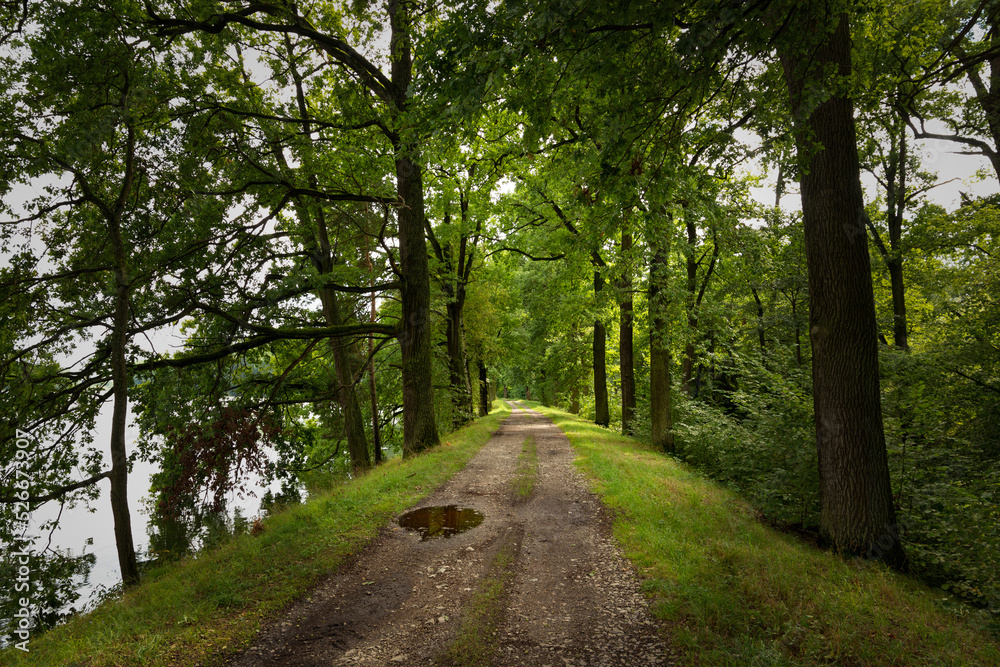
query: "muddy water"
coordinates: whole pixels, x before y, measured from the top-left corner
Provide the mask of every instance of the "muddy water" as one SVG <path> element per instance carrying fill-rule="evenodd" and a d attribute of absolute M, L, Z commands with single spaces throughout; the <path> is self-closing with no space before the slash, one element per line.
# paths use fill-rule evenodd
<path fill-rule="evenodd" d="M 417 532 L 421 535 L 422 541 L 438 537 L 447 538 L 479 526 L 484 521 L 484 515 L 473 509 L 460 507 L 456 505 L 446 505 L 416 509 L 401 516 L 398 521 L 400 526 Z"/>

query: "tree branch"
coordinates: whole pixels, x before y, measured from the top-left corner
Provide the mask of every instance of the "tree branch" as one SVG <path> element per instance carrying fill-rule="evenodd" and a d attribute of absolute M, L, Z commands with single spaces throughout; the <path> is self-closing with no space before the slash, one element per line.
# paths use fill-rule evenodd
<path fill-rule="evenodd" d="M 60 498 L 73 491 L 93 485 L 101 480 L 110 476 L 111 471 L 109 470 L 77 482 L 59 487 L 47 494 L 39 496 L 28 496 L 26 500 L 13 496 L 0 496 L 0 504 L 29 503 L 43 503 Z"/>
<path fill-rule="evenodd" d="M 490 256 L 496 253 L 504 251 L 513 252 L 521 255 L 532 261 L 555 261 L 565 258 L 565 253 L 561 253 L 557 255 L 549 256 L 535 256 L 523 250 L 513 247 L 504 246 L 485 254 L 486 256 Z"/>

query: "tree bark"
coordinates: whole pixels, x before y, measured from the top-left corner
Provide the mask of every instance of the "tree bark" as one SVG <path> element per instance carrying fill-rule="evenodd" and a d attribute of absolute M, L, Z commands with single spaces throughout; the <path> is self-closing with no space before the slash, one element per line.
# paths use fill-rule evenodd
<path fill-rule="evenodd" d="M 751 286 L 751 290 L 757 309 L 757 326 L 758 342 L 762 357 L 766 352 L 766 343 L 764 323 L 764 318 L 765 312 L 763 303 L 755 286 Z"/>
<path fill-rule="evenodd" d="M 802 366 L 801 326 L 799 316 L 797 312 L 797 300 L 792 298 L 791 303 L 792 316 L 794 324 L 794 335 L 796 355 L 796 365 L 800 367 Z"/>
<path fill-rule="evenodd" d="M 711 260 L 700 283 L 697 274 L 704 258 L 696 259 L 697 228 L 693 221 L 686 220 L 687 240 L 687 252 L 686 261 L 687 277 L 686 286 L 688 293 L 687 313 L 688 325 L 688 337 L 682 361 L 681 382 L 681 391 L 687 395 L 691 395 L 691 383 L 696 359 L 695 344 L 699 321 L 699 310 L 711 278 L 713 274 L 720 251 L 718 243 L 713 231 L 713 247 Z"/>
<path fill-rule="evenodd" d="M 439 277 L 446 300 L 446 346 L 449 370 L 449 388 L 453 409 L 452 426 L 456 428 L 470 421 L 474 412 L 472 385 L 469 369 L 469 361 L 465 345 L 464 308 L 466 296 L 466 287 L 470 279 L 479 229 L 477 224 L 476 236 L 471 245 L 464 231 L 460 233 L 457 259 L 453 253 L 452 242 L 439 243 L 429 222 L 425 219 L 425 230 L 432 249 L 440 264 Z M 459 199 L 463 231 L 468 220 L 469 201 L 465 192 L 460 188 Z M 450 214 L 445 213 L 443 223 L 446 228 L 451 224 Z"/>
<path fill-rule="evenodd" d="M 402 203 L 398 211 L 400 269 L 401 273 L 402 331 L 399 338 L 402 356 L 402 394 L 404 425 L 404 456 L 410 456 L 440 443 L 436 423 L 432 373 L 432 340 L 430 322 L 429 270 L 422 218 L 424 213 L 421 170 L 407 155 L 397 158 L 397 187 Z"/>
<path fill-rule="evenodd" d="M 399 338 L 401 349 L 404 456 L 410 456 L 440 443 L 436 424 L 432 369 L 432 335 L 430 323 L 430 276 L 424 225 L 424 207 L 422 173 L 418 160 L 418 150 L 410 138 L 397 135 L 394 140 L 397 192 L 400 202 L 397 210 L 402 320 Z M 407 112 L 408 93 L 412 79 L 411 19 L 405 1 L 389 0 L 388 7 L 390 18 L 391 79 L 393 86 L 393 99 L 397 118 Z"/>
<path fill-rule="evenodd" d="M 633 327 L 634 315 L 633 300 L 631 295 L 632 283 L 631 276 L 626 268 L 621 279 L 620 287 L 622 295 L 622 299 L 620 307 L 620 327 L 619 344 L 621 387 L 622 417 L 622 434 L 630 434 L 633 430 L 636 405 L 636 391 L 634 371 L 634 352 Z M 632 251 L 632 237 L 630 233 L 622 232 L 621 251 L 623 258 Z"/>
<path fill-rule="evenodd" d="M 887 264 L 891 284 L 893 308 L 893 330 L 894 344 L 898 349 L 909 350 L 907 315 L 905 301 L 905 289 L 904 282 L 902 257 L 893 257 Z"/>
<path fill-rule="evenodd" d="M 809 34 L 820 34 L 820 43 L 807 53 L 783 50 L 781 56 L 796 124 L 797 149 L 802 166 L 801 189 L 810 302 L 810 335 L 813 357 L 814 402 L 821 496 L 820 536 L 839 552 L 875 558 L 902 570 L 908 565 L 900 542 L 891 493 L 879 392 L 878 338 L 852 103 L 848 97 L 837 93 L 811 110 L 804 100 L 815 99 L 826 69 L 833 65 L 845 79 L 851 74 L 849 17 L 840 14 L 834 33 L 824 31 L 821 11 L 810 4 Z"/>
<path fill-rule="evenodd" d="M 491 402 L 488 379 L 487 370 L 486 366 L 482 360 L 478 360 L 478 366 L 479 388 L 479 414 L 481 417 L 489 414 L 491 406 Z"/>
<path fill-rule="evenodd" d="M 473 415 L 472 394 L 468 379 L 466 350 L 464 339 L 463 313 L 464 307 L 464 286 L 459 285 L 458 293 L 451 297 L 446 307 L 447 316 L 446 329 L 446 344 L 449 362 L 450 386 L 454 411 L 453 424 L 456 428 L 471 421 Z"/>
<path fill-rule="evenodd" d="M 333 355 L 338 399 L 340 405 L 352 468 L 357 472 L 370 469 L 371 463 L 363 419 L 355 385 L 355 364 L 351 358 L 348 339 L 335 338 L 328 341 Z M 312 220 L 317 247 L 313 259 L 317 272 L 321 275 L 331 274 L 335 263 L 325 215 L 321 208 L 312 213 L 304 203 L 299 205 L 298 210 L 304 222 Z M 345 324 L 335 289 L 329 286 L 323 286 L 318 290 L 324 318 L 328 326 L 339 326 Z"/>
<path fill-rule="evenodd" d="M 668 303 L 665 293 L 668 257 L 667 252 L 660 239 L 653 238 L 650 243 L 652 252 L 650 263 L 650 275 L 648 293 L 649 308 L 651 425 L 653 446 L 672 453 L 675 448 L 672 427 L 670 353 L 668 343 L 667 307 Z"/>
<path fill-rule="evenodd" d="M 593 351 L 594 392 L 595 400 L 595 423 L 606 428 L 610 422 L 606 364 L 606 330 L 602 321 L 598 317 L 594 324 Z M 604 280 L 598 271 L 594 271 L 594 280 L 595 301 L 603 288 Z"/>
<path fill-rule="evenodd" d="M 890 278 L 893 308 L 893 329 L 894 345 L 898 348 L 908 350 L 908 331 L 905 298 L 901 236 L 903 220 L 907 201 L 906 190 L 907 156 L 906 128 L 900 118 L 899 127 L 899 146 L 896 156 L 898 183 L 893 172 L 887 175 L 887 221 L 889 240 L 888 253 L 884 256 Z"/>
<path fill-rule="evenodd" d="M 685 346 L 681 367 L 681 391 L 687 395 L 691 395 L 691 381 L 693 373 L 695 352 L 694 339 L 697 333 L 698 321 L 695 302 L 695 298 L 697 287 L 697 274 L 698 264 L 696 258 L 697 228 L 692 221 L 686 219 L 687 244 L 686 263 L 686 271 L 687 275 L 686 286 L 688 293 L 687 315 L 688 327 L 688 339 Z"/>
<path fill-rule="evenodd" d="M 348 442 L 348 449 L 352 468 L 356 473 L 371 469 L 371 461 L 363 419 L 355 385 L 355 364 L 351 357 L 348 339 L 330 339 L 330 346 L 334 359 L 335 374 L 337 379 L 337 392 L 342 412 L 342 417 Z M 320 291 L 322 307 L 325 319 L 330 326 L 337 326 L 344 323 L 336 294 L 333 289 L 324 287 Z"/>
<path fill-rule="evenodd" d="M 381 440 L 377 390 L 375 374 L 374 349 L 374 337 L 370 334 L 367 338 L 368 356 L 369 393 L 372 425 L 372 436 L 374 456 L 374 465 L 379 465 L 383 460 Z M 373 291 L 370 301 L 370 322 L 375 323 L 377 319 L 377 300 L 376 295 Z M 374 285 L 374 268 L 368 248 L 366 246 L 366 259 L 371 277 L 369 282 Z"/>
<path fill-rule="evenodd" d="M 126 430 L 128 411 L 126 356 L 126 334 L 129 324 L 128 285 L 123 264 L 115 270 L 116 285 L 114 327 L 112 338 L 112 371 L 114 400 L 110 446 L 112 467 L 110 477 L 110 495 L 118 559 L 123 583 L 127 587 L 137 584 L 140 578 L 134 546 L 127 492 L 128 480 L 128 465 L 126 447 Z M 116 244 L 121 240 L 119 235 Z"/>
<path fill-rule="evenodd" d="M 375 376 L 374 353 L 374 346 L 373 337 L 369 336 L 368 343 L 369 362 L 368 364 L 369 386 L 372 426 L 374 458 L 374 464 L 377 465 L 383 462 L 378 404 L 377 390 Z M 374 297 L 373 299 L 373 311 L 374 309 Z"/>

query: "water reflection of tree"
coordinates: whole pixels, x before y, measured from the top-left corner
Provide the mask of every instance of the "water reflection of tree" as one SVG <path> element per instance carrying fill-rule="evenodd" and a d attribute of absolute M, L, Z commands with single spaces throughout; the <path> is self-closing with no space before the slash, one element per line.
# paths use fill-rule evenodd
<path fill-rule="evenodd" d="M 88 582 L 90 573 L 96 561 L 95 554 L 84 552 L 75 555 L 71 550 L 62 551 L 49 546 L 39 550 L 35 544 L 11 542 L 0 548 L 0 581 L 8 583 L 0 589 L 0 647 L 5 647 L 18 641 L 11 633 L 15 630 L 22 599 L 29 601 L 30 619 L 30 630 L 34 638 L 40 632 L 53 627 L 80 610 L 76 605 L 80 601 L 82 588 Z M 26 590 L 16 584 L 21 560 L 15 556 L 22 547 L 29 555 L 30 573 L 25 579 Z"/>

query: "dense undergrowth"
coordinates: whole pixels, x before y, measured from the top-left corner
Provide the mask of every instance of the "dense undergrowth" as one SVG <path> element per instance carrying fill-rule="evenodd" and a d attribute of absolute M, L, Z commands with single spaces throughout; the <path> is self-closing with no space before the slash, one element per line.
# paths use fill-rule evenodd
<path fill-rule="evenodd" d="M 223 663 L 225 658 L 249 643 L 260 628 L 286 606 L 359 553 L 389 519 L 426 496 L 465 466 L 511 411 L 500 403 L 494 413 L 444 437 L 442 445 L 411 459 L 392 459 L 372 472 L 267 517 L 258 535 L 243 534 L 193 557 L 151 569 L 142 584 L 117 599 L 109 600 L 93 611 L 32 639 L 27 653 L 11 648 L 0 651 L 0 664 L 20 666 L 113 667 L 128 665 L 210 665 Z"/>
<path fill-rule="evenodd" d="M 891 478 L 899 530 L 916 577 L 989 613 L 993 626 L 1000 627 L 1000 463 L 989 442 L 979 444 L 957 408 L 946 377 L 930 368 L 935 359 L 917 354 L 884 353 L 883 358 L 883 404 Z M 678 458 L 742 494 L 770 523 L 796 530 L 816 532 L 819 522 L 819 487 L 811 398 L 806 373 L 778 375 L 749 365 L 743 369 L 741 389 L 726 396 L 729 403 L 680 399 L 675 419 Z"/>
<path fill-rule="evenodd" d="M 577 462 L 615 515 L 615 533 L 640 574 L 645 590 L 654 598 L 654 613 L 669 624 L 672 641 L 686 663 L 735 665 L 810 664 L 867 665 L 1000 664 L 1000 644 L 988 629 L 986 617 L 959 606 L 946 607 L 941 594 L 910 577 L 899 575 L 871 562 L 843 559 L 760 523 L 758 511 L 744 499 L 642 443 L 601 428 L 566 412 L 538 407 L 565 431 L 579 455 Z"/>

